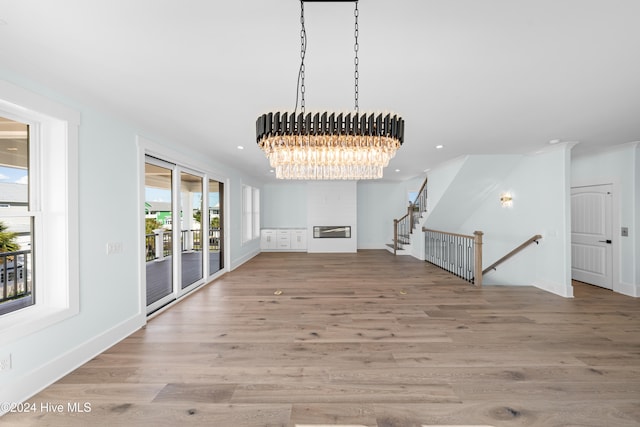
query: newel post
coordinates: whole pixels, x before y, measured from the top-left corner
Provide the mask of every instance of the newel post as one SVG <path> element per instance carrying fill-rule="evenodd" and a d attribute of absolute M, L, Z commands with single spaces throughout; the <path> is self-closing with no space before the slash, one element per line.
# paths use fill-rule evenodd
<path fill-rule="evenodd" d="M 394 255 L 396 255 L 398 244 L 398 220 L 396 219 L 394 219 L 394 243 Z"/>
<path fill-rule="evenodd" d="M 478 287 L 482 287 L 482 241 L 483 231 L 474 231 L 474 284 Z"/>

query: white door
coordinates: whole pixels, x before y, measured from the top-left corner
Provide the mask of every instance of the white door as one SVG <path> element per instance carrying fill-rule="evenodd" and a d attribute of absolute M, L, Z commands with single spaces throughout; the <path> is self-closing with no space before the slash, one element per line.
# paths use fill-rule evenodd
<path fill-rule="evenodd" d="M 572 241 L 571 245 L 572 267 L 572 278 L 576 280 L 610 289 L 612 288 L 612 184 L 571 188 L 571 217 Z"/>

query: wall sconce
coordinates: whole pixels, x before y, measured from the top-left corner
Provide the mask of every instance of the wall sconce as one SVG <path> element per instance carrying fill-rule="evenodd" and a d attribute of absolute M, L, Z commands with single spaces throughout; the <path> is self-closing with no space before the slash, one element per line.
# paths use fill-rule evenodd
<path fill-rule="evenodd" d="M 511 207 L 513 202 L 513 199 L 510 193 L 506 192 L 508 193 L 502 193 L 500 197 L 500 202 L 502 207 Z"/>

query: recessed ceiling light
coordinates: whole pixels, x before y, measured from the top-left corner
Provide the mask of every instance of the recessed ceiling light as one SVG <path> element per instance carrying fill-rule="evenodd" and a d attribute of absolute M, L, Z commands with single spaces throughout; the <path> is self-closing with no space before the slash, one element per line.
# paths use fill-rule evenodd
<path fill-rule="evenodd" d="M 550 140 L 549 143 L 550 144 L 557 144 L 561 142 L 561 140 L 559 139 L 552 139 L 554 140 Z"/>
<path fill-rule="evenodd" d="M 423 172 L 427 172 L 430 171 L 430 168 L 426 168 L 428 169 L 424 169 Z"/>
<path fill-rule="evenodd" d="M 436 149 L 440 149 L 444 148 L 444 145 L 436 145 L 435 147 Z"/>
<path fill-rule="evenodd" d="M 395 169 L 395 172 L 400 172 L 400 169 Z"/>
<path fill-rule="evenodd" d="M 237 149 L 242 150 L 244 149 L 244 146 L 239 145 L 238 144 Z"/>
<path fill-rule="evenodd" d="M 268 172 L 272 173 L 276 172 L 272 169 Z"/>

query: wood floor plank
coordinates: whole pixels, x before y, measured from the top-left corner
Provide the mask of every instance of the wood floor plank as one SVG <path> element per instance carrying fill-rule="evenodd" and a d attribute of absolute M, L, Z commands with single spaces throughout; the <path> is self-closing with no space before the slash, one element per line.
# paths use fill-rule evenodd
<path fill-rule="evenodd" d="M 488 286 L 480 289 L 422 261 L 375 250 L 345 254 L 263 253 L 150 320 L 147 325 L 30 399 L 33 404 L 88 402 L 92 410 L 88 413 L 66 412 L 11 413 L 0 419 L 0 424 L 15 426 L 196 426 L 251 427 L 335 424 L 395 427 L 458 424 L 544 427 L 567 426 L 640 426 L 640 300 L 576 282 L 573 299 L 566 299 L 532 287 Z"/>

